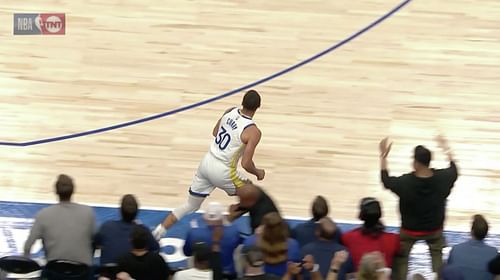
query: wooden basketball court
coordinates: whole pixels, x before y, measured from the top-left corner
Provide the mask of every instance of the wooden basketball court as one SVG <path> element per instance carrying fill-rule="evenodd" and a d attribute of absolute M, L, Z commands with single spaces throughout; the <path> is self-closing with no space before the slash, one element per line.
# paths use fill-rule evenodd
<path fill-rule="evenodd" d="M 500 222 L 500 118 L 498 84 L 500 73 L 500 4 L 497 0 L 467 1 L 414 0 L 400 11 L 360 37 L 314 62 L 257 87 L 263 98 L 263 105 L 254 118 L 264 134 L 255 157 L 256 166 L 266 169 L 266 178 L 261 184 L 272 194 L 285 214 L 306 217 L 314 195 L 322 194 L 330 200 L 333 218 L 356 221 L 358 202 L 363 196 L 374 196 L 383 200 L 386 223 L 398 224 L 397 198 L 383 189 L 379 181 L 378 141 L 389 135 L 394 142 L 389 161 L 393 175 L 409 171 L 413 146 L 423 144 L 435 151 L 435 168 L 448 165 L 432 138 L 439 133 L 446 135 L 457 158 L 461 174 L 449 201 L 447 226 L 468 229 L 472 214 L 484 213 L 497 233 Z M 211 1 L 61 0 L 34 1 L 3 0 L 0 4 L 0 141 L 23 142 L 90 130 L 140 118 L 194 103 L 270 75 L 321 51 L 353 34 L 398 5 L 398 1 L 367 0 L 351 1 Z M 52 184 L 58 173 L 74 176 L 77 186 L 76 200 L 81 202 L 116 204 L 124 193 L 135 193 L 143 206 L 174 207 L 184 202 L 193 174 L 212 140 L 212 127 L 225 109 L 240 104 L 242 93 L 162 119 L 100 134 L 28 147 L 0 146 L 1 200 L 54 200 Z M 66 36 L 12 36 L 13 13 L 56 12 L 66 13 Z M 229 204 L 235 200 L 216 190 L 210 198 Z"/>

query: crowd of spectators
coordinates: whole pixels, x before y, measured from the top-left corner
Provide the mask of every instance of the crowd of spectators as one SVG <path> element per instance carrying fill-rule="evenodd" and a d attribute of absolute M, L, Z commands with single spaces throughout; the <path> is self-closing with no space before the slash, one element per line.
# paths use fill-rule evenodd
<path fill-rule="evenodd" d="M 398 196 L 401 219 L 400 232 L 388 232 L 382 220 L 383 214 L 381 202 L 373 197 L 361 197 L 358 210 L 361 223 L 358 227 L 342 232 L 339 226 L 330 216 L 328 201 L 324 196 L 318 196 L 313 200 L 311 210 L 312 218 L 292 227 L 284 220 L 272 198 L 261 188 L 250 183 L 237 191 L 241 203 L 229 206 L 227 215 L 223 205 L 215 202 L 209 203 L 202 215 L 190 221 L 183 249 L 185 255 L 191 257 L 190 268 L 179 271 L 172 271 L 159 252 L 160 247 L 148 228 L 137 221 L 139 203 L 133 195 L 124 195 L 121 200 L 119 220 L 107 221 L 97 228 L 92 208 L 71 201 L 74 190 L 73 180 L 68 176 L 60 174 L 54 188 L 61 202 L 40 211 L 37 215 L 23 252 L 28 256 L 35 240 L 42 239 L 47 261 L 66 260 L 80 263 L 88 266 L 87 280 L 99 273 L 99 279 L 173 280 L 215 279 L 219 280 L 248 279 L 305 279 L 322 280 L 349 279 L 368 280 L 395 279 L 427 279 L 420 274 L 407 275 L 410 252 L 415 242 L 422 240 L 427 243 L 432 261 L 431 265 L 436 279 L 471 280 L 489 280 L 500 274 L 498 249 L 487 245 L 484 241 L 490 227 L 483 215 L 475 215 L 472 220 L 471 239 L 463 243 L 453 246 L 447 260 L 443 260 L 446 201 L 458 176 L 458 170 L 445 138 L 439 138 L 438 142 L 450 161 L 450 167 L 443 169 L 430 168 L 431 152 L 423 146 L 417 146 L 414 151 L 413 171 L 398 177 L 389 176 L 387 159 L 391 146 L 386 138 L 380 142 L 381 174 L 382 185 Z M 245 213 L 249 213 L 251 234 L 245 237 L 232 222 Z M 99 270 L 92 270 L 94 251 L 97 247 L 101 252 Z"/>

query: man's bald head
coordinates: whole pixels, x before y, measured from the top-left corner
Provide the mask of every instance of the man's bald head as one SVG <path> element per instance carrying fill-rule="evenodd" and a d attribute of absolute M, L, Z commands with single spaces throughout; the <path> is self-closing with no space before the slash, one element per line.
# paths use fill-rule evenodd
<path fill-rule="evenodd" d="M 260 196 L 260 189 L 256 186 L 250 183 L 248 183 L 243 186 L 236 189 L 236 193 L 239 198 L 240 202 L 240 206 L 245 208 L 249 208 L 253 207 L 259 198 Z"/>
<path fill-rule="evenodd" d="M 333 240 L 335 237 L 336 229 L 337 231 L 336 224 L 328 217 L 324 217 L 319 220 L 317 226 L 317 234 L 319 238 L 327 240 Z"/>

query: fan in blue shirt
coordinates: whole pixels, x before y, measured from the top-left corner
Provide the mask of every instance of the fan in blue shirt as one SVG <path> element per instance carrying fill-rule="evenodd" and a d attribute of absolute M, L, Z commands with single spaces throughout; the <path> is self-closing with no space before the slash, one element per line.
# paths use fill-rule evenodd
<path fill-rule="evenodd" d="M 347 251 L 347 248 L 341 245 L 335 241 L 336 225 L 330 218 L 324 217 L 318 221 L 318 227 L 316 230 L 317 241 L 314 241 L 302 247 L 302 256 L 312 255 L 319 265 L 319 270 L 325 280 L 329 271 L 331 262 L 336 252 L 343 251 Z M 346 279 L 346 273 L 354 273 L 354 265 L 351 257 L 349 256 L 346 262 L 343 263 L 338 272 L 337 279 L 342 280 Z M 305 272 L 304 277 L 306 280 L 311 279 L 309 273 Z"/>
<path fill-rule="evenodd" d="M 147 237 L 147 251 L 159 251 L 159 245 L 150 232 L 149 229 L 142 225 L 138 225 L 135 221 L 138 213 L 138 203 L 135 197 L 129 193 L 127 195 L 123 196 L 120 209 L 122 218 L 121 220 L 114 220 L 105 222 L 100 228 L 94 239 L 95 246 L 101 249 L 101 254 L 100 261 L 101 265 L 108 264 L 116 264 L 118 257 L 127 253 L 132 249 L 130 242 L 130 236 L 135 225 L 145 228 L 149 234 Z"/>
<path fill-rule="evenodd" d="M 488 223 L 482 215 L 475 215 L 473 218 L 471 234 L 472 235 L 472 239 L 463 243 L 453 246 L 448 259 L 448 264 L 453 265 L 461 270 L 465 280 L 493 280 L 495 276 L 488 271 L 488 264 L 497 254 L 496 248 L 489 246 L 484 243 L 484 238 L 486 237 L 488 230 Z"/>
<path fill-rule="evenodd" d="M 299 244 L 301 248 L 310 243 L 319 239 L 315 233 L 317 228 L 317 224 L 319 220 L 327 216 L 329 212 L 329 209 L 327 201 L 323 196 L 317 196 L 314 200 L 312 204 L 311 210 L 313 218 L 303 223 L 299 224 L 294 228 L 292 230 L 292 238 L 296 239 Z M 337 227 L 334 238 L 335 241 L 340 244 L 341 242 L 341 233 L 340 228 Z"/>
<path fill-rule="evenodd" d="M 236 277 L 236 273 L 233 256 L 234 251 L 242 242 L 238 228 L 236 226 L 225 221 L 223 214 L 224 209 L 220 203 L 214 202 L 210 202 L 203 216 L 191 221 L 191 227 L 188 231 L 185 244 L 183 248 L 184 253 L 187 257 L 193 255 L 193 246 L 198 243 L 205 243 L 211 246 L 213 230 L 215 226 L 223 225 L 223 237 L 220 243 L 223 272 L 224 276 L 232 279 Z"/>

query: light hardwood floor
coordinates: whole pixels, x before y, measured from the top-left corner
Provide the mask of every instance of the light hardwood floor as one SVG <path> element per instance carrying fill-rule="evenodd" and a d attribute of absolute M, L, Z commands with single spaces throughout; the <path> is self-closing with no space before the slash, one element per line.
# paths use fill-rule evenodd
<path fill-rule="evenodd" d="M 446 134 L 457 157 L 461 175 L 450 198 L 448 209 L 448 226 L 468 229 L 471 214 L 484 213 L 492 224 L 492 230 L 499 232 L 500 220 L 500 98 L 498 82 L 500 75 L 500 2 L 495 0 L 471 1 L 414 0 L 410 5 L 363 36 L 315 62 L 256 88 L 263 95 L 263 105 L 255 118 L 264 135 L 255 156 L 256 165 L 266 169 L 267 175 L 262 183 L 287 215 L 307 216 L 310 202 L 317 193 L 329 198 L 334 219 L 356 220 L 358 202 L 364 196 L 375 196 L 383 200 L 386 222 L 398 225 L 397 198 L 383 189 L 379 182 L 377 143 L 382 138 L 389 135 L 395 142 L 389 160 L 393 175 L 409 171 L 412 147 L 422 143 L 435 150 L 436 168 L 447 165 L 432 139 L 438 133 Z M 205 99 L 273 73 L 326 48 L 362 28 L 398 4 L 394 0 L 324 1 L 311 0 L 265 1 L 51 0 L 1 0 L 0 7 L 0 141 L 25 141 L 88 130 L 146 116 Z M 30 147 L 0 147 L 0 187 L 2 200 L 53 200 L 52 185 L 57 173 L 66 173 L 76 178 L 78 202 L 116 204 L 123 193 L 137 194 L 143 206 L 174 207 L 184 202 L 192 176 L 210 143 L 212 126 L 225 108 L 240 104 L 241 94 L 170 117 L 99 135 Z M 12 36 L 12 14 L 22 12 L 65 12 L 68 28 L 65 36 Z M 217 190 L 210 199 L 229 203 L 234 200 Z"/>

